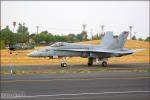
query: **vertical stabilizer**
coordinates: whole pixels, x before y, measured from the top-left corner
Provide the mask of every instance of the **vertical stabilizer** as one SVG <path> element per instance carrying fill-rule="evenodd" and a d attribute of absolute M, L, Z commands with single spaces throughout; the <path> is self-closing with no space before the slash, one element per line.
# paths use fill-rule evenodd
<path fill-rule="evenodd" d="M 117 47 L 119 48 L 123 48 L 128 36 L 129 32 L 127 31 L 125 31 L 121 33 L 118 38 L 118 46 Z"/>
<path fill-rule="evenodd" d="M 123 48 L 124 45 L 126 40 L 129 33 L 128 31 L 125 31 L 121 33 L 118 37 L 114 36 L 113 37 L 113 32 L 106 32 L 106 33 L 102 40 L 101 46 L 102 48 L 111 49 L 118 49 Z"/>
<path fill-rule="evenodd" d="M 106 33 L 102 39 L 102 41 L 101 46 L 106 48 L 110 46 L 111 44 L 110 40 L 111 41 L 113 41 L 113 32 L 109 31 L 110 32 L 106 32 Z"/>

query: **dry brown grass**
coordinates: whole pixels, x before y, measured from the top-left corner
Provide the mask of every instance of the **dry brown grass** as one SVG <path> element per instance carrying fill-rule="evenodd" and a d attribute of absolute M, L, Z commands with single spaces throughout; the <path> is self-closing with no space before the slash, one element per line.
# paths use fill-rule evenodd
<path fill-rule="evenodd" d="M 36 58 L 28 57 L 25 55 L 33 50 L 31 50 L 18 50 L 13 52 L 13 54 L 19 53 L 19 55 L 14 55 L 10 56 L 8 50 L 1 50 L 1 65 L 7 65 L 11 64 L 16 65 L 35 65 L 52 64 L 59 64 L 60 62 L 60 60 L 58 59 L 39 58 Z M 149 61 L 149 42 L 140 41 L 134 40 L 128 40 L 125 45 L 126 48 L 133 48 L 131 49 L 139 48 L 144 48 L 145 50 L 141 52 L 135 53 L 136 54 L 121 57 L 117 57 L 109 58 L 108 64 L 109 63 L 148 63 Z M 87 59 L 85 58 L 75 57 L 68 59 L 68 63 L 75 64 L 85 64 L 87 63 Z M 80 43 L 83 43 L 98 44 L 101 42 L 98 40 L 94 40 L 92 41 L 85 41 Z M 34 50 L 37 49 L 44 48 L 42 47 L 36 47 Z"/>

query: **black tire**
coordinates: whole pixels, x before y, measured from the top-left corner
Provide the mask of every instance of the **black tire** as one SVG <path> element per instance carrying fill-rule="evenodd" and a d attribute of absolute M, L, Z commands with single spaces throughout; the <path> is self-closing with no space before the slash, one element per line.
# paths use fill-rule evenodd
<path fill-rule="evenodd" d="M 92 66 L 93 64 L 89 62 L 88 65 L 88 66 Z"/>
<path fill-rule="evenodd" d="M 102 64 L 103 67 L 107 67 L 107 62 L 105 61 L 103 61 Z"/>
<path fill-rule="evenodd" d="M 63 64 L 61 62 L 61 67 L 63 67 Z"/>
<path fill-rule="evenodd" d="M 67 64 L 65 63 L 61 63 L 61 67 L 67 67 Z"/>

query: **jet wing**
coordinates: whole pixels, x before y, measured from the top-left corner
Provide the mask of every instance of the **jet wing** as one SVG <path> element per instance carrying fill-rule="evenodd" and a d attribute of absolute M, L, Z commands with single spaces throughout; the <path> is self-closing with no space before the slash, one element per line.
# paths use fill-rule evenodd
<path fill-rule="evenodd" d="M 71 51 L 84 52 L 89 52 L 89 49 L 57 49 L 54 51 Z"/>
<path fill-rule="evenodd" d="M 130 49 L 126 50 L 93 50 L 93 52 L 102 52 L 109 53 L 122 54 L 127 54 L 137 52 L 143 51 L 145 49 Z"/>
<path fill-rule="evenodd" d="M 104 49 L 100 49 L 96 48 L 98 49 L 59 49 L 56 51 L 70 51 L 83 52 L 89 52 L 102 53 L 108 53 L 121 54 L 125 54 L 137 52 L 143 51 L 145 49 L 129 49 L 115 50 Z"/>

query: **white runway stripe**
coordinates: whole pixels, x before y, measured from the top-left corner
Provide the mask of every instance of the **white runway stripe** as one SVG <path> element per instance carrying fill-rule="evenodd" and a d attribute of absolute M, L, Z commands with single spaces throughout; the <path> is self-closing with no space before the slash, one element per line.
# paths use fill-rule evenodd
<path fill-rule="evenodd" d="M 29 98 L 42 97 L 51 97 L 64 96 L 73 96 L 86 95 L 96 95 L 109 94 L 121 94 L 134 93 L 149 93 L 150 91 L 119 91 L 121 92 L 117 91 L 119 92 L 106 92 L 92 93 L 82 93 L 68 94 L 60 94 L 46 95 L 40 95 L 26 96 L 21 96 L 7 97 L 5 95 L 5 98 Z M 4 96 L 0 97 L 3 98 L 3 97 Z"/>

